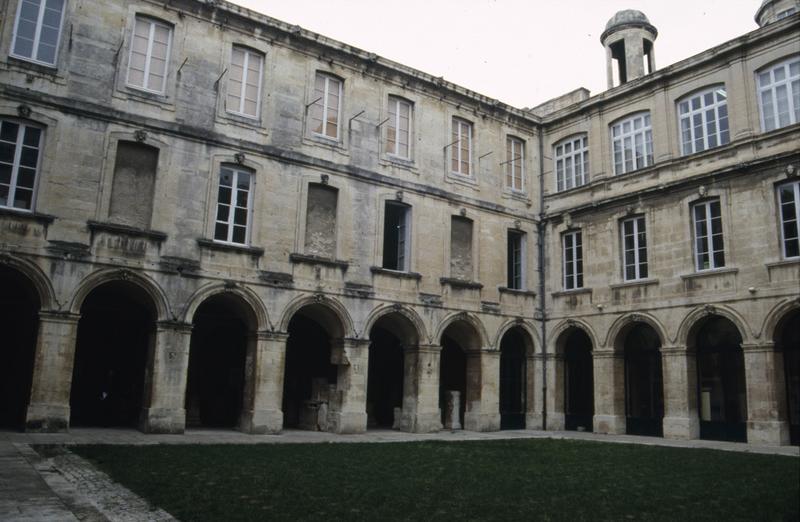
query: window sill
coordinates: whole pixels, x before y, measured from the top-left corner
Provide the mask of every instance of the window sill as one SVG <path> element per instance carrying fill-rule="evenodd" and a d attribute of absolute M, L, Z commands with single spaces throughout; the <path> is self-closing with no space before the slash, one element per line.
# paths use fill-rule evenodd
<path fill-rule="evenodd" d="M 261 257 L 264 253 L 264 249 L 261 248 L 243 245 L 235 245 L 222 243 L 207 239 L 202 238 L 198 238 L 197 242 L 200 247 L 210 250 L 247 254 L 253 257 Z"/>
<path fill-rule="evenodd" d="M 552 292 L 551 295 L 553 297 L 558 297 L 574 295 L 587 294 L 592 294 L 592 288 L 577 288 L 579 289 L 561 290 L 563 291 Z"/>
<path fill-rule="evenodd" d="M 682 280 L 686 280 L 711 276 L 727 274 L 735 274 L 740 270 L 737 268 L 720 268 L 718 269 L 711 269 L 707 270 L 699 271 L 695 273 L 687 274 L 680 275 Z"/>
<path fill-rule="evenodd" d="M 291 253 L 289 257 L 291 263 L 298 263 L 327 266 L 340 269 L 345 271 L 349 268 L 349 263 L 345 261 L 311 255 L 296 253 Z"/>
<path fill-rule="evenodd" d="M 155 242 L 162 242 L 166 240 L 168 236 L 163 232 L 153 230 L 136 228 L 132 226 L 89 220 L 87 223 L 89 230 L 93 232 L 102 232 L 125 235 L 132 237 L 137 237 L 149 239 Z"/>
<path fill-rule="evenodd" d="M 261 117 L 253 117 L 236 113 L 226 111 L 223 109 L 217 113 L 217 122 L 220 123 L 233 125 L 250 130 L 255 130 L 261 132 L 266 135 L 268 133 L 262 124 Z"/>
<path fill-rule="evenodd" d="M 658 285 L 660 280 L 651 278 L 642 279 L 629 281 L 613 284 L 609 284 L 609 288 L 614 289 L 639 286 Z"/>
<path fill-rule="evenodd" d="M 174 103 L 169 99 L 169 95 L 165 93 L 158 93 L 144 90 L 124 84 L 115 91 L 114 97 L 127 101 L 133 100 L 150 104 L 169 111 L 175 111 Z"/>
<path fill-rule="evenodd" d="M 384 154 L 379 160 L 379 164 L 386 167 L 398 168 L 406 170 L 415 174 L 418 174 L 418 170 L 413 159 L 407 159 L 386 154 Z"/>
<path fill-rule="evenodd" d="M 454 288 L 478 290 L 482 289 L 483 285 L 479 282 L 454 278 L 441 277 L 440 280 L 440 284 L 444 285 L 448 285 Z"/>
<path fill-rule="evenodd" d="M 771 268 L 776 268 L 786 266 L 800 265 L 800 256 L 795 258 L 790 258 L 775 262 L 765 263 L 765 265 L 768 269 Z"/>
<path fill-rule="evenodd" d="M 303 137 L 303 143 L 316 147 L 322 147 L 336 153 L 349 157 L 349 152 L 344 145 L 340 138 L 335 139 L 326 137 L 321 135 L 310 134 Z"/>
<path fill-rule="evenodd" d="M 537 294 L 533 291 L 526 290 L 520 289 L 514 289 L 506 287 L 498 287 L 498 291 L 502 294 L 507 294 L 535 298 Z"/>
<path fill-rule="evenodd" d="M 292 274 L 285 273 L 281 272 L 259 271 L 258 276 L 259 280 L 268 285 L 283 288 L 293 288 L 293 278 Z"/>
<path fill-rule="evenodd" d="M 384 267 L 371 266 L 370 271 L 374 274 L 378 274 L 386 276 L 391 277 L 402 279 L 408 279 L 419 280 L 423 277 L 420 273 L 401 271 L 383 268 Z"/>
<path fill-rule="evenodd" d="M 474 176 L 469 176 L 451 172 L 448 171 L 444 180 L 449 183 L 457 184 L 471 188 L 477 190 L 478 186 L 478 182 Z"/>
<path fill-rule="evenodd" d="M 21 209 L 16 209 L 5 207 L 0 207 L 0 217 L 11 217 L 29 221 L 33 221 L 43 225 L 51 224 L 56 218 L 55 216 L 33 212 Z"/>
<path fill-rule="evenodd" d="M 19 57 L 9 54 L 7 61 L 8 64 L 26 72 L 34 71 L 40 75 L 48 77 L 52 80 L 59 79 L 63 79 L 63 77 L 59 75 L 57 64 L 50 65 Z"/>
<path fill-rule="evenodd" d="M 528 206 L 532 206 L 532 200 L 525 191 L 519 191 L 504 187 L 502 194 L 502 197 L 519 201 L 524 203 Z"/>

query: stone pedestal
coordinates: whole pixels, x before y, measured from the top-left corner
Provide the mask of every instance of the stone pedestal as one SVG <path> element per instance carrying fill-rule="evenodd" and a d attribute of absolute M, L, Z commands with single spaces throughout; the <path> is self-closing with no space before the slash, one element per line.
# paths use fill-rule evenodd
<path fill-rule="evenodd" d="M 543 403 L 544 395 L 542 388 L 543 378 L 542 371 L 544 362 L 542 353 L 533 355 L 528 355 L 526 369 L 527 374 L 526 403 L 526 429 L 539 430 L 544 429 L 544 420 L 542 415 L 544 402 Z"/>
<path fill-rule="evenodd" d="M 402 409 L 398 420 L 397 416 L 395 422 L 398 429 L 408 432 L 421 433 L 435 432 L 442 429 L 441 414 L 439 406 L 439 380 L 441 347 L 437 345 L 421 345 L 406 348 L 404 354 L 404 392 Z"/>
<path fill-rule="evenodd" d="M 172 322 L 161 322 L 157 324 L 152 357 L 152 364 L 142 417 L 141 428 L 145 433 L 184 433 L 186 421 L 185 400 L 192 324 Z"/>
<path fill-rule="evenodd" d="M 564 394 L 565 386 L 564 380 L 565 376 L 565 366 L 563 356 L 559 355 L 549 354 L 548 362 L 546 370 L 547 376 L 547 395 L 545 400 L 547 407 L 546 429 L 554 431 L 563 431 L 565 428 L 565 398 Z"/>
<path fill-rule="evenodd" d="M 610 350 L 594 350 L 593 355 L 594 401 L 593 432 L 597 433 L 610 434 L 624 434 L 626 431 L 624 379 L 624 355 Z"/>
<path fill-rule="evenodd" d="M 26 414 L 25 430 L 32 432 L 59 432 L 68 430 L 70 415 L 70 395 L 79 315 L 44 311 L 39 314 L 39 322 L 34 366 L 32 378 L 30 402 Z"/>
<path fill-rule="evenodd" d="M 773 342 L 742 345 L 744 360 L 747 400 L 747 441 L 754 444 L 781 445 L 789 443 L 789 427 L 786 421 L 785 382 L 782 353 L 775 352 Z"/>
<path fill-rule="evenodd" d="M 367 427 L 366 396 L 369 344 L 369 340 L 353 339 L 344 339 L 335 344 L 332 348 L 331 363 L 338 365 L 336 392 L 329 405 L 329 430 L 338 433 L 364 433 Z"/>
<path fill-rule="evenodd" d="M 464 416 L 464 429 L 472 431 L 496 431 L 500 429 L 499 397 L 499 373 L 500 351 L 486 349 L 467 353 L 466 410 Z"/>
<path fill-rule="evenodd" d="M 666 346 L 661 348 L 662 360 L 664 407 L 663 432 L 665 438 L 682 439 L 695 439 L 699 437 L 699 420 L 697 406 L 697 384 L 696 355 L 687 351 L 686 347 L 674 347 Z"/>
<path fill-rule="evenodd" d="M 446 392 L 446 410 L 444 416 L 444 428 L 451 430 L 459 430 L 463 427 L 460 422 L 460 411 L 461 399 L 459 391 L 448 390 Z"/>
<path fill-rule="evenodd" d="M 240 428 L 243 432 L 256 434 L 279 433 L 283 427 L 283 413 L 282 408 L 286 347 L 289 334 L 264 331 L 255 335 L 252 351 L 249 346 L 246 364 L 245 397 L 240 423 Z"/>

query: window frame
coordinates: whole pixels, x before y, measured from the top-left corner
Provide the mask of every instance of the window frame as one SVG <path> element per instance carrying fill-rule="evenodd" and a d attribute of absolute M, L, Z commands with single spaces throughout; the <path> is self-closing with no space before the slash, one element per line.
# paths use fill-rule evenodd
<path fill-rule="evenodd" d="M 654 165 L 654 156 L 652 132 L 652 118 L 649 109 L 631 114 L 612 123 L 609 128 L 611 147 L 611 157 L 614 167 L 614 175 L 622 175 L 649 167 Z M 641 143 L 643 153 L 641 156 L 643 164 L 639 167 L 636 154 L 637 144 L 635 139 L 639 136 L 643 137 Z M 626 149 L 631 151 L 630 161 L 632 165 L 630 169 L 626 167 Z M 618 164 L 616 160 L 616 145 L 620 143 L 621 162 Z M 626 139 L 630 139 L 632 147 L 628 149 L 625 148 Z M 640 129 L 635 128 L 638 120 L 642 121 Z M 624 129 L 627 123 L 631 127 L 627 133 Z M 616 128 L 619 128 L 619 133 L 615 136 Z M 621 170 L 618 170 L 618 165 L 621 165 Z"/>
<path fill-rule="evenodd" d="M 506 159 L 504 163 L 505 169 L 504 177 L 505 179 L 505 186 L 513 192 L 518 193 L 524 193 L 525 189 L 525 140 L 509 134 L 506 138 Z M 515 182 L 517 177 L 514 172 L 517 167 L 519 168 L 519 187 Z M 519 154 L 514 154 L 515 145 L 519 150 Z M 511 180 L 511 184 L 508 184 L 509 180 Z"/>
<path fill-rule="evenodd" d="M 624 282 L 640 281 L 649 278 L 649 257 L 647 241 L 647 228 L 645 216 L 639 215 L 626 218 L 620 221 L 620 233 L 622 261 L 622 276 Z M 626 240 L 629 235 L 633 240 L 633 248 L 628 250 Z M 634 271 L 633 277 L 628 277 L 628 266 L 633 267 Z M 626 224 L 632 223 L 632 233 L 628 234 L 626 230 Z M 644 262 L 642 259 L 642 251 L 644 251 Z M 629 252 L 633 255 L 629 260 Z"/>
<path fill-rule="evenodd" d="M 215 243 L 236 246 L 249 246 L 251 243 L 251 238 L 253 222 L 253 205 L 255 186 L 255 172 L 251 169 L 227 163 L 221 163 L 218 168 L 216 198 L 214 208 L 215 210 L 212 222 L 212 238 Z M 245 238 L 244 242 L 237 242 L 232 240 L 235 223 L 236 196 L 239 190 L 234 190 L 237 186 L 238 177 L 241 172 L 249 176 L 248 194 L 246 211 Z M 221 181 L 222 174 L 225 169 L 229 170 L 235 174 L 230 187 L 231 195 L 227 202 L 223 203 L 219 201 L 219 193 L 222 188 Z M 219 208 L 221 204 L 229 206 L 228 218 L 225 222 L 218 219 L 219 213 Z M 216 228 L 218 224 L 223 224 L 227 227 L 226 239 L 217 239 Z"/>
<path fill-rule="evenodd" d="M 449 170 L 452 175 L 469 178 L 473 177 L 473 164 L 472 160 L 473 152 L 474 128 L 473 122 L 453 115 L 451 123 L 451 139 L 450 165 Z M 466 138 L 467 142 L 466 153 L 467 157 L 466 161 L 467 169 L 467 173 L 461 172 L 461 167 L 464 162 L 462 155 L 463 148 L 461 145 L 464 138 L 463 128 L 467 129 Z M 459 170 L 453 170 L 453 161 L 457 163 Z M 455 135 L 458 139 L 452 139 Z"/>
<path fill-rule="evenodd" d="M 556 142 L 553 146 L 553 168 L 556 175 L 556 192 L 561 192 L 586 185 L 589 181 L 589 153 L 588 134 L 584 133 L 573 135 Z M 576 183 L 578 177 L 576 173 L 575 162 L 576 157 L 581 157 L 581 184 Z M 567 187 L 567 180 L 565 167 L 568 159 L 571 171 L 571 186 Z M 576 149 L 576 143 L 580 143 L 580 149 Z M 569 153 L 565 152 L 568 145 L 570 149 Z M 559 163 L 561 163 L 561 169 L 559 169 Z"/>
<path fill-rule="evenodd" d="M 34 57 L 38 54 L 39 46 L 44 14 L 47 0 L 40 0 L 39 12 L 37 19 L 35 33 L 32 48 L 32 56 L 28 57 L 16 53 L 15 50 L 18 33 L 20 17 L 24 0 L 20 0 L 17 7 L 17 11 L 14 23 L 10 48 L 9 55 L 15 58 L 47 67 L 57 68 L 58 57 L 60 46 L 60 42 L 63 32 L 65 15 L 68 5 L 68 0 L 63 1 L 54 51 L 54 59 L 52 63 L 40 60 Z"/>
<path fill-rule="evenodd" d="M 330 141 L 337 142 L 341 141 L 341 129 L 342 117 L 344 80 L 341 78 L 332 74 L 321 71 L 316 71 L 314 77 L 312 89 L 312 99 L 314 102 L 309 105 L 309 109 L 313 111 L 316 106 L 321 105 L 321 112 L 322 132 L 318 132 L 312 128 L 312 113 L 309 116 L 309 129 L 312 135 L 319 138 Z M 328 105 L 330 93 L 329 85 L 331 81 L 338 82 L 338 101 L 336 127 L 336 136 L 331 136 L 326 133 L 328 124 L 327 115 L 330 108 Z M 321 76 L 324 80 L 324 85 L 321 100 L 316 100 L 317 92 L 317 80 Z"/>
<path fill-rule="evenodd" d="M 782 258 L 786 260 L 795 260 L 800 259 L 800 181 L 794 180 L 777 185 L 776 190 L 780 233 L 781 251 Z M 794 214 L 793 219 L 787 219 L 784 210 L 784 205 L 781 198 L 781 190 L 789 186 L 793 193 Z M 787 251 L 786 224 L 794 220 L 794 229 L 795 237 L 788 240 L 794 240 L 797 244 L 798 255 L 788 256 Z"/>
<path fill-rule="evenodd" d="M 4 122 L 8 122 L 18 125 L 17 136 L 14 145 L 14 156 L 8 185 L 9 191 L 7 196 L 5 202 L 0 202 L 0 208 L 17 212 L 34 213 L 35 211 L 42 168 L 42 163 L 44 152 L 45 128 L 42 126 L 12 118 L 0 118 L 0 127 Z M 26 133 L 29 128 L 39 130 L 39 138 L 37 150 L 36 165 L 31 193 L 30 208 L 24 208 L 13 206 L 13 197 L 19 185 L 19 171 L 25 132 L 24 134 L 19 131 L 24 128 Z M 7 203 L 11 201 L 11 206 Z"/>
<path fill-rule="evenodd" d="M 131 33 L 125 84 L 127 87 L 152 94 L 165 95 L 167 90 L 167 81 L 169 77 L 169 68 L 175 29 L 173 24 L 145 14 L 135 14 Z M 155 90 L 144 85 L 149 85 L 149 75 L 152 58 L 153 38 L 154 40 L 156 26 L 160 26 L 168 29 L 169 34 L 165 56 L 165 64 L 162 85 L 160 90 Z M 134 50 L 134 40 L 136 37 L 136 26 L 139 21 L 150 24 L 150 29 L 148 39 L 147 51 L 145 55 L 145 68 L 143 72 L 144 86 L 139 86 L 131 82 L 130 76 Z"/>
<path fill-rule="evenodd" d="M 385 200 L 383 217 L 384 221 L 384 230 L 381 257 L 381 268 L 401 272 L 409 272 L 411 268 L 411 206 L 399 201 L 389 200 Z M 398 268 L 391 268 L 387 266 L 387 260 L 385 259 L 386 243 L 389 239 L 386 234 L 386 220 L 388 213 L 387 211 L 389 207 L 395 207 L 402 210 L 403 221 L 402 223 L 403 231 L 396 233 L 395 240 L 397 244 L 397 259 L 395 259 L 395 264 Z"/>
<path fill-rule="evenodd" d="M 728 265 L 725 256 L 724 233 L 722 218 L 722 206 L 719 198 L 714 198 L 695 202 L 691 204 L 692 229 L 692 238 L 695 272 L 706 272 L 724 268 Z M 698 235 L 698 220 L 697 209 L 705 208 L 705 216 L 702 220 L 705 227 L 705 235 Z M 719 233 L 714 235 L 713 228 L 713 219 L 719 219 Z M 701 267 L 701 255 L 708 255 L 708 267 Z M 718 264 L 715 259 L 715 253 L 720 252 L 722 257 L 722 262 Z M 702 241 L 706 249 L 702 252 L 698 250 L 698 245 Z M 713 210 L 715 206 L 719 211 L 718 217 L 713 216 Z M 716 245 L 715 236 L 719 236 L 719 245 Z"/>
<path fill-rule="evenodd" d="M 243 110 L 233 110 L 228 105 L 228 101 L 231 94 L 231 77 L 229 73 L 228 77 L 227 86 L 225 94 L 224 108 L 227 113 L 237 116 L 256 120 L 260 119 L 262 104 L 262 97 L 265 55 L 264 53 L 244 45 L 235 44 L 231 45 L 230 64 L 232 67 L 234 54 L 238 49 L 244 53 L 242 69 L 241 88 L 239 94 L 239 105 L 240 109 L 245 105 L 245 93 L 249 76 L 249 61 L 251 56 L 259 57 L 260 62 L 257 77 L 258 82 L 257 87 L 257 94 L 255 114 L 249 114 Z"/>
<path fill-rule="evenodd" d="M 584 287 L 582 231 L 582 229 L 566 231 L 562 235 L 562 286 L 565 291 L 583 289 Z M 571 268 L 571 274 L 568 269 Z M 571 256 L 567 254 L 571 252 Z"/>
<path fill-rule="evenodd" d="M 797 88 L 800 89 L 800 54 L 796 54 L 761 68 L 755 72 L 755 79 L 761 128 L 762 133 L 770 132 L 794 125 L 800 122 L 800 106 L 796 107 L 792 89 L 793 79 L 797 81 Z M 786 86 L 786 101 L 788 108 L 789 123 L 782 125 L 778 122 L 779 115 L 776 111 L 778 103 L 776 90 L 782 86 Z M 771 117 L 774 121 L 772 128 L 766 129 L 766 115 L 764 109 L 764 92 L 769 92 L 770 103 L 772 111 Z M 774 81 L 775 73 L 777 69 L 784 69 L 784 80 Z M 771 83 L 766 86 L 762 85 L 761 77 L 765 74 L 769 74 Z M 791 65 L 798 64 L 798 71 L 795 77 L 791 76 Z M 796 94 L 800 97 L 800 91 Z"/>
<path fill-rule="evenodd" d="M 413 125 L 414 103 L 404 98 L 394 95 L 388 95 L 387 124 L 387 132 L 385 137 L 384 150 L 388 156 L 406 161 L 412 161 L 412 145 Z M 400 108 L 402 104 L 408 107 L 408 127 L 406 131 L 407 147 L 407 154 L 405 155 L 399 152 L 399 147 L 400 143 L 398 137 L 400 134 Z M 393 142 L 394 146 L 394 150 L 387 150 L 390 142 L 389 137 L 389 130 L 394 128 L 395 138 Z M 394 115 L 391 113 L 394 105 Z"/>
<path fill-rule="evenodd" d="M 526 272 L 525 268 L 526 250 L 526 233 L 517 229 L 509 229 L 507 232 L 507 288 L 514 290 L 526 290 Z M 514 249 L 512 251 L 512 237 L 516 244 L 513 245 Z"/>
<path fill-rule="evenodd" d="M 727 90 L 725 84 L 719 84 L 696 91 L 680 98 L 676 102 L 676 111 L 678 119 L 678 139 L 681 149 L 681 156 L 687 156 L 730 144 L 730 117 L 728 109 L 728 99 Z M 697 148 L 698 137 L 696 133 L 697 126 L 694 121 L 696 116 L 700 116 L 702 148 Z M 710 93 L 714 99 L 710 105 L 706 105 L 706 97 Z M 709 123 L 713 123 L 715 130 L 713 134 L 708 132 Z M 708 112 L 714 112 L 714 121 L 708 121 Z M 716 139 L 716 144 L 709 145 L 711 135 Z M 693 107 L 693 100 L 699 100 L 700 105 L 696 108 Z M 720 89 L 724 94 L 723 101 L 718 100 Z M 725 121 L 725 131 L 720 130 L 721 121 Z M 687 131 L 690 137 L 688 142 L 684 139 Z M 685 121 L 689 123 L 688 130 L 683 127 Z M 720 117 L 720 111 L 724 109 L 725 115 Z M 682 111 L 685 103 L 687 112 Z"/>

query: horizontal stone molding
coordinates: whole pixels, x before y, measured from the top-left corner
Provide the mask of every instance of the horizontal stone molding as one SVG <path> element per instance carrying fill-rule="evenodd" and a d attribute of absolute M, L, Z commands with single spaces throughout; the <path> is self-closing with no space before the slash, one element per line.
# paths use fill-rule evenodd
<path fill-rule="evenodd" d="M 589 294 L 593 292 L 592 288 L 588 287 L 587 288 L 583 288 L 567 290 L 563 290 L 550 293 L 552 297 L 561 297 L 574 295 Z"/>
<path fill-rule="evenodd" d="M 712 277 L 722 275 L 730 274 L 734 274 L 738 273 L 739 269 L 734 267 L 726 268 L 712 269 L 700 271 L 693 273 L 680 275 L 681 279 L 686 280 L 698 278 Z"/>
<path fill-rule="evenodd" d="M 376 266 L 371 266 L 370 271 L 374 274 L 376 274 L 396 278 L 403 279 L 422 280 L 422 274 L 414 272 L 410 272 L 388 269 Z"/>
<path fill-rule="evenodd" d="M 659 285 L 659 279 L 641 279 L 639 280 L 627 281 L 613 284 L 609 284 L 609 288 L 615 289 L 642 286 Z"/>
<path fill-rule="evenodd" d="M 499 285 L 498 290 L 501 294 L 517 295 L 515 296 L 534 298 L 536 297 L 537 293 L 534 291 L 519 289 L 514 289 L 506 287 L 500 286 Z"/>
<path fill-rule="evenodd" d="M 57 218 L 53 215 L 45 214 L 18 209 L 0 208 L 0 217 L 7 217 L 27 221 L 32 221 L 42 225 L 49 225 Z"/>
<path fill-rule="evenodd" d="M 441 284 L 450 286 L 454 288 L 477 290 L 483 289 L 483 285 L 479 282 L 454 278 L 443 277 L 439 280 Z"/>
<path fill-rule="evenodd" d="M 148 239 L 155 242 L 162 242 L 166 240 L 168 236 L 166 233 L 159 231 L 144 229 L 126 225 L 88 220 L 87 225 L 91 232 L 100 232 Z"/>
<path fill-rule="evenodd" d="M 254 257 L 261 257 L 264 253 L 264 249 L 262 248 L 243 245 L 236 245 L 221 243 L 212 240 L 201 238 L 197 238 L 197 244 L 202 248 L 212 250 L 235 253 L 245 254 Z"/>
<path fill-rule="evenodd" d="M 321 265 L 341 269 L 342 271 L 346 271 L 350 264 L 346 261 L 298 253 L 290 253 L 289 260 L 293 263 L 298 263 L 316 265 Z"/>

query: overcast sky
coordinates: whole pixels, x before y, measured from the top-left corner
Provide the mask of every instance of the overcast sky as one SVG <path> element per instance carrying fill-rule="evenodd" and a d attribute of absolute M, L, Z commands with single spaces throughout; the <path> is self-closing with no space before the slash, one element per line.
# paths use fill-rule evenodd
<path fill-rule="evenodd" d="M 655 45 L 656 67 L 662 68 L 757 28 L 753 17 L 762 0 L 409 0 L 399 3 L 376 0 L 233 0 L 238 4 L 423 71 L 518 107 L 531 107 L 579 87 L 587 87 L 594 95 L 606 90 L 605 54 L 599 38 L 609 18 L 623 8 L 643 11 L 659 32 Z"/>

